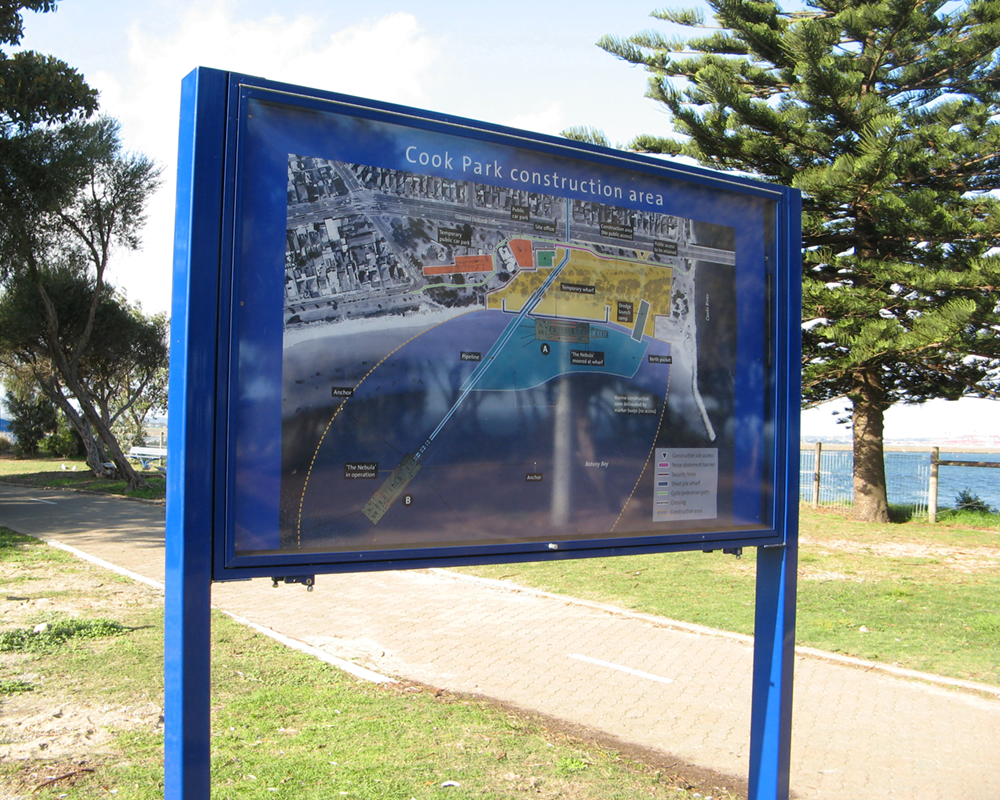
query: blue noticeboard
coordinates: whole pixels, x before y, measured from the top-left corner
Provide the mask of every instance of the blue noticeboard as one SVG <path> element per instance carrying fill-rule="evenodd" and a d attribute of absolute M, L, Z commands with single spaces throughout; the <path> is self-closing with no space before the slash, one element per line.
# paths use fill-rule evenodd
<path fill-rule="evenodd" d="M 773 689 L 754 697 L 764 743 L 768 706 L 782 690 L 794 605 L 795 512 L 797 507 L 800 199 L 791 189 L 556 138 L 214 70 L 198 69 L 183 86 L 174 292 L 168 492 L 168 608 L 174 608 L 175 664 L 167 673 L 178 693 L 208 667 L 187 634 L 207 631 L 207 583 L 269 575 L 308 581 L 317 573 L 760 546 L 767 586 L 757 605 L 770 608 L 772 656 L 757 665 Z M 178 719 L 192 710 L 178 700 Z"/>

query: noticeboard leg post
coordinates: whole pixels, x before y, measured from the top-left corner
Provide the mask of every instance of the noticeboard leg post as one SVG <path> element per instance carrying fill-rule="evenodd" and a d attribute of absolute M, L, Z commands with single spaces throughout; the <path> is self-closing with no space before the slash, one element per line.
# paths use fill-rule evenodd
<path fill-rule="evenodd" d="M 210 581 L 207 566 L 208 547 L 198 548 L 192 540 L 205 537 L 173 535 L 167 539 L 167 572 L 165 606 L 165 735 L 164 744 L 165 800 L 207 800 L 210 796 Z"/>
<path fill-rule="evenodd" d="M 787 800 L 789 795 L 790 748 L 792 716 L 792 698 L 797 550 L 793 545 L 758 548 L 755 629 L 751 723 L 749 800 Z"/>
<path fill-rule="evenodd" d="M 217 321 L 222 196 L 221 177 L 225 124 L 226 73 L 198 68 L 182 81 L 171 334 L 168 448 L 171 469 L 167 472 L 164 698 L 165 733 L 164 744 L 164 800 L 210 800 L 210 694 L 211 600 L 214 460 Z"/>

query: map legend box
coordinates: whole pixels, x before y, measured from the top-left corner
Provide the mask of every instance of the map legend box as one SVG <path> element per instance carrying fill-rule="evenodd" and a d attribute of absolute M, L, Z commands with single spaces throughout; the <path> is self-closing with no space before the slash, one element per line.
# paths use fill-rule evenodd
<path fill-rule="evenodd" d="M 692 448 L 678 449 L 656 448 L 655 456 L 653 521 L 658 522 L 707 519 L 717 519 L 718 477 L 718 448 Z"/>

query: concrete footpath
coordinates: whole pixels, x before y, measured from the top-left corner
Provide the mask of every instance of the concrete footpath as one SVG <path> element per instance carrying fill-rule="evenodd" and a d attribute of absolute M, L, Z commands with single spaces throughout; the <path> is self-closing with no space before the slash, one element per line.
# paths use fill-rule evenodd
<path fill-rule="evenodd" d="M 272 587 L 267 579 L 214 586 L 213 602 L 230 613 L 381 673 L 455 691 L 485 696 L 592 730 L 602 736 L 658 753 L 665 763 L 688 764 L 721 777 L 721 785 L 745 787 L 748 764 L 752 645 L 749 639 L 628 611 L 436 570 L 318 577 L 314 593 L 299 586 Z M 794 797 L 827 800 L 1000 798 L 1000 692 L 912 677 L 802 653 L 796 660 L 791 786 Z M 97 496 L 0 486 L 0 525 L 70 546 L 158 582 L 164 579 L 163 508 Z"/>

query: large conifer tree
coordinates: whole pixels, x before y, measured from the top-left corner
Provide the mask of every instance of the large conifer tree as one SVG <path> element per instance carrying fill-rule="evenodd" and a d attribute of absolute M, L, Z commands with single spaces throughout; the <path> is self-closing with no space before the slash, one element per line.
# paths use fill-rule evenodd
<path fill-rule="evenodd" d="M 691 156 L 711 167 L 740 170 L 803 190 L 803 403 L 807 406 L 838 398 L 850 401 L 855 453 L 855 517 L 864 520 L 888 519 L 883 458 L 883 414 L 893 403 L 965 396 L 998 397 L 1000 262 L 991 250 L 1000 245 L 1000 200 L 988 193 L 1000 187 L 1000 1 L 978 0 L 961 4 L 932 0 L 810 0 L 802 11 L 785 12 L 771 0 L 708 0 L 717 23 L 700 35 L 672 40 L 653 30 L 622 38 L 607 36 L 597 44 L 605 50 L 650 72 L 648 95 L 669 110 L 678 139 L 639 135 L 629 147 L 641 151 Z M 651 16 L 693 29 L 706 27 L 699 11 L 660 10 Z"/>

